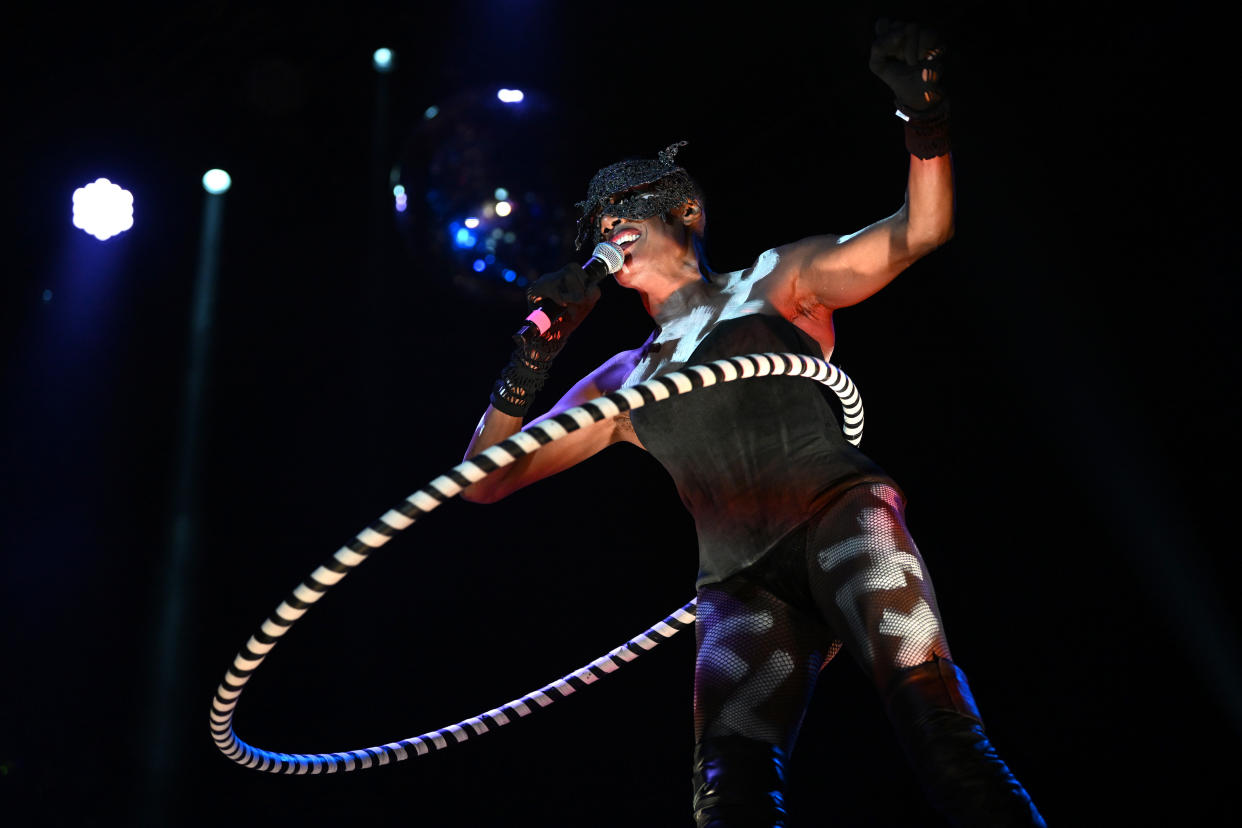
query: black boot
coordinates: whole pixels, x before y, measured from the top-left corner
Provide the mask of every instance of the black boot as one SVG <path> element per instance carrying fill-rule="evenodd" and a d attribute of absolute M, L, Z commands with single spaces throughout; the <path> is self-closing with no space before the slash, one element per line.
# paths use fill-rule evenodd
<path fill-rule="evenodd" d="M 888 712 L 917 777 L 932 805 L 954 825 L 962 828 L 1047 827 L 1028 795 L 999 756 L 985 734 L 982 722 L 964 674 L 950 661 L 940 658 L 902 671 L 894 677 L 887 700 Z"/>
<path fill-rule="evenodd" d="M 694 770 L 694 815 L 698 828 L 783 828 L 785 824 L 785 809 L 783 804 L 785 751 L 778 746 L 739 736 L 707 737 L 696 746 Z"/>

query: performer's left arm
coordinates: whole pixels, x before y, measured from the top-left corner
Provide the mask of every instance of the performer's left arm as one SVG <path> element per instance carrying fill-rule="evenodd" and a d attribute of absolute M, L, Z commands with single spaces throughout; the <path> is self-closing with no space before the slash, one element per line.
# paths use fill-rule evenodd
<path fill-rule="evenodd" d="M 775 305 L 791 314 L 806 315 L 853 305 L 876 293 L 915 261 L 948 241 L 954 233 L 954 185 L 948 133 L 949 107 L 941 84 L 944 48 L 936 32 L 916 24 L 879 21 L 870 59 L 870 69 L 894 92 L 896 105 L 906 120 L 906 143 L 910 160 L 905 203 L 895 214 L 848 236 L 815 236 L 778 249 L 780 263 L 768 292 Z"/>
<path fill-rule="evenodd" d="M 951 156 L 946 154 L 927 159 L 911 156 L 906 201 L 896 213 L 849 236 L 816 236 L 777 249 L 780 260 L 788 266 L 781 304 L 791 303 L 794 307 L 821 306 L 832 309 L 853 305 L 876 293 L 914 262 L 947 242 L 954 233 L 954 190 Z"/>

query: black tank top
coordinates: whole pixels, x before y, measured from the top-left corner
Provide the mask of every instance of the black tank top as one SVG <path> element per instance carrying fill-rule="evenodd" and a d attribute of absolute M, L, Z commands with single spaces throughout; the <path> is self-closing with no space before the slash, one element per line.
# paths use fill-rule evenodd
<path fill-rule="evenodd" d="M 829 398 L 836 400 L 833 391 L 807 378 L 774 377 L 740 380 L 698 390 L 638 409 L 632 413 L 632 424 L 643 445 L 669 472 L 697 527 L 700 566 L 696 587 L 715 583 L 758 561 L 790 532 L 828 504 L 837 492 L 863 481 L 892 482 L 881 468 L 845 440 Z M 722 322 L 700 343 L 686 364 L 693 365 L 750 353 L 791 352 L 820 356 L 820 349 L 805 333 L 781 317 L 754 314 Z"/>

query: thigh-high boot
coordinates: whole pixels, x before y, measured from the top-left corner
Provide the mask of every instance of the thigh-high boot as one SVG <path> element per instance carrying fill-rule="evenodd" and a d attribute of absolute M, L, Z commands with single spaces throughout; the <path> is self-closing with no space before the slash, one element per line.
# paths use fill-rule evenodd
<path fill-rule="evenodd" d="M 888 713 L 913 769 L 932 806 L 957 826 L 964 828 L 994 828 L 1046 826 L 1028 794 L 999 756 L 984 731 L 980 715 L 963 672 L 948 659 L 938 658 L 900 671 L 893 678 L 887 701 Z"/>

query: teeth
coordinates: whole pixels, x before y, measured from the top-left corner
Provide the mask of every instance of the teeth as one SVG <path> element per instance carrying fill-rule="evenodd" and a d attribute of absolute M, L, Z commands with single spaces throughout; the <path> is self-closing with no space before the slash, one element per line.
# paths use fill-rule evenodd
<path fill-rule="evenodd" d="M 619 245 L 634 241 L 639 238 L 639 233 L 628 232 L 613 238 L 612 242 Z"/>

